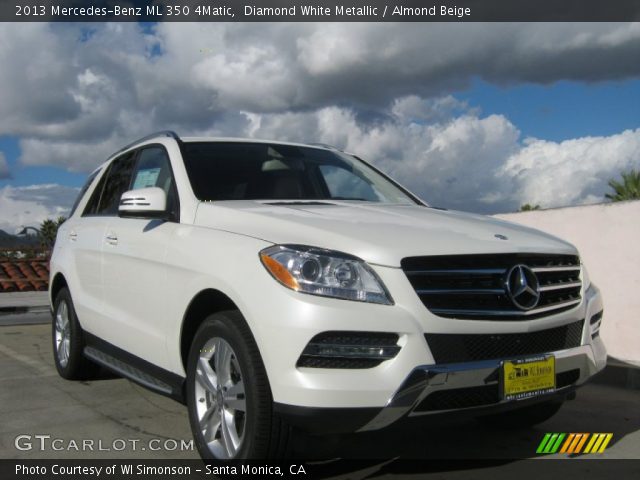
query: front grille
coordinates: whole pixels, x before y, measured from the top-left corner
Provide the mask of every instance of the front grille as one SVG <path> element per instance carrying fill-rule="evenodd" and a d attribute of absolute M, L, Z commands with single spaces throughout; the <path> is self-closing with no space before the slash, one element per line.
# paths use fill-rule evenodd
<path fill-rule="evenodd" d="M 536 355 L 580 346 L 584 319 L 563 326 L 534 332 L 498 334 L 425 334 L 426 341 L 437 364 L 453 363 L 506 358 L 528 355 Z"/>
<path fill-rule="evenodd" d="M 483 406 L 495 404 L 500 401 L 499 385 L 496 384 L 480 386 L 438 391 L 432 393 L 419 403 L 413 412 L 439 411 Z M 556 374 L 556 389 L 560 389 L 572 385 L 578 380 L 580 373 L 579 368 Z"/>
<path fill-rule="evenodd" d="M 578 305 L 581 301 L 580 258 L 572 255 L 528 254 L 483 254 L 473 255 L 410 257 L 402 260 L 401 265 L 410 282 L 423 303 L 431 312 L 441 317 L 467 319 L 484 319 L 499 320 L 532 319 L 568 310 Z M 538 280 L 540 296 L 536 306 L 529 310 L 523 310 L 517 307 L 507 293 L 506 286 L 508 272 L 516 265 L 525 265 L 533 271 Z"/>
<path fill-rule="evenodd" d="M 314 336 L 305 348 L 297 362 L 296 367 L 316 368 L 357 369 L 373 368 L 384 361 L 395 357 L 401 348 L 397 344 L 399 337 L 396 333 L 376 332 L 342 331 L 327 331 Z"/>

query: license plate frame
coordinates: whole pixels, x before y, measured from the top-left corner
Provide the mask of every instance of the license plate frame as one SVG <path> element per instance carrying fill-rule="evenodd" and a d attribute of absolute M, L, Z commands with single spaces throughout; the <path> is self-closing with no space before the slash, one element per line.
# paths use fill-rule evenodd
<path fill-rule="evenodd" d="M 550 354 L 533 357 L 528 357 L 504 360 L 500 363 L 500 386 L 501 398 L 508 401 L 521 400 L 551 394 L 556 391 L 556 367 L 555 356 Z"/>

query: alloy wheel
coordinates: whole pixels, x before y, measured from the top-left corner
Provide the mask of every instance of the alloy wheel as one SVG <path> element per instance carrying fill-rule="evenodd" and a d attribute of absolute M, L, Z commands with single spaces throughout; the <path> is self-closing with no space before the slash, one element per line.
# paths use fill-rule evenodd
<path fill-rule="evenodd" d="M 55 341 L 57 357 L 61 367 L 65 368 L 69 362 L 70 348 L 70 340 L 71 334 L 70 330 L 69 309 L 66 301 L 61 301 L 58 306 L 55 319 Z"/>
<path fill-rule="evenodd" d="M 235 458 L 244 441 L 247 416 L 247 407 L 245 394 L 244 379 L 237 357 L 232 347 L 223 338 L 215 337 L 209 340 L 200 351 L 196 368 L 195 387 L 196 411 L 200 430 L 204 440 L 212 454 L 217 458 L 224 459 Z"/>

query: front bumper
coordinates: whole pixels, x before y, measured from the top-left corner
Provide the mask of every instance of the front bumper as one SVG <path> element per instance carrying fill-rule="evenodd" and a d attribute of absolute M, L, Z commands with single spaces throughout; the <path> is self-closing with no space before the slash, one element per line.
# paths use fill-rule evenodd
<path fill-rule="evenodd" d="M 481 409 L 485 407 L 512 406 L 520 401 L 506 400 L 500 397 L 499 371 L 503 360 L 489 360 L 478 362 L 456 364 L 420 366 L 413 371 L 383 409 L 372 419 L 360 428 L 361 432 L 383 428 L 406 416 L 418 416 L 464 409 Z M 602 341 L 597 338 L 595 346 L 587 345 L 562 351 L 552 352 L 556 360 L 556 391 L 550 395 L 565 396 L 603 368 L 606 361 L 606 354 Z"/>
<path fill-rule="evenodd" d="M 574 392 L 577 387 L 583 384 L 591 377 L 604 368 L 606 361 L 606 350 L 598 336 L 593 344 L 551 353 L 556 358 L 556 390 L 552 393 L 519 400 L 506 400 L 500 397 L 500 370 L 503 359 L 444 365 L 426 365 L 415 368 L 383 408 L 340 408 L 303 407 L 276 403 L 275 412 L 293 425 L 312 433 L 341 433 L 377 430 L 387 427 L 405 418 L 429 415 L 456 414 L 465 413 L 478 416 L 488 413 L 496 413 L 551 400 L 563 400 Z"/>
<path fill-rule="evenodd" d="M 319 369 L 304 369 L 304 374 L 320 376 L 328 383 L 340 377 L 350 378 L 352 382 L 341 391 L 353 400 L 347 405 L 337 405 L 330 403 L 336 397 L 326 392 L 314 392 L 314 404 L 308 405 L 276 401 L 276 412 L 292 423 L 306 430 L 321 433 L 335 433 L 374 430 L 384 428 L 404 418 L 438 414 L 469 412 L 472 416 L 512 409 L 538 402 L 566 397 L 605 367 L 607 354 L 603 342 L 594 329 L 599 326 L 603 306 L 600 293 L 594 285 L 584 292 L 584 302 L 574 314 L 584 318 L 579 347 L 542 352 L 538 354 L 552 354 L 556 360 L 556 389 L 554 393 L 521 400 L 504 400 L 500 393 L 500 370 L 503 361 L 538 356 L 533 354 L 459 363 L 419 363 L 402 376 L 396 387 L 379 406 L 372 405 L 364 392 L 359 392 L 358 388 L 369 388 L 390 383 L 390 366 L 399 363 L 398 359 L 385 362 L 379 367 L 357 371 L 342 371 Z M 402 349 L 406 352 L 409 346 L 406 342 Z"/>

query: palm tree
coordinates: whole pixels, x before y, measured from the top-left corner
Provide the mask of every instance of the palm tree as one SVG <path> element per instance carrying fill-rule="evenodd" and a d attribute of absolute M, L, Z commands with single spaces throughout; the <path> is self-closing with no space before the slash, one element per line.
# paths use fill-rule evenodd
<path fill-rule="evenodd" d="M 612 179 L 608 182 L 609 187 L 613 190 L 613 194 L 605 193 L 605 197 L 613 202 L 629 200 L 640 199 L 640 170 L 631 169 L 630 171 L 621 173 L 622 181 L 619 181 Z"/>
<path fill-rule="evenodd" d="M 540 209 L 540 205 L 538 204 L 533 205 L 528 203 L 525 203 L 527 204 L 523 204 L 520 208 L 520 211 L 529 211 L 538 210 Z"/>
<path fill-rule="evenodd" d="M 47 219 L 42 222 L 39 229 L 40 233 L 39 234 L 41 245 L 46 248 L 52 248 L 55 242 L 56 237 L 58 228 L 62 225 L 66 219 L 65 217 L 61 216 L 55 220 Z"/>

